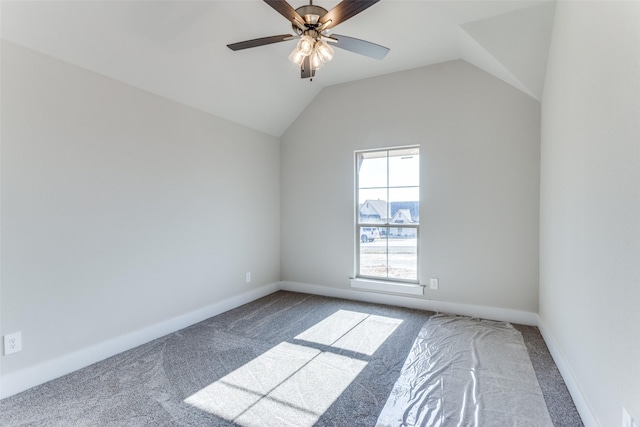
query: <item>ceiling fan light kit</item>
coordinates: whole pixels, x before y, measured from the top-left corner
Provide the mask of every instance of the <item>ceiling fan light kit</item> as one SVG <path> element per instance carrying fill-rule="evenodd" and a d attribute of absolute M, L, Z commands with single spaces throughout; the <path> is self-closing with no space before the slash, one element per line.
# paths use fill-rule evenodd
<path fill-rule="evenodd" d="M 289 60 L 301 68 L 301 78 L 310 78 L 315 75 L 315 71 L 334 58 L 334 51 L 329 42 L 342 49 L 377 59 L 383 59 L 390 49 L 370 42 L 335 34 L 329 36 L 329 30 L 340 23 L 356 15 L 379 1 L 380 0 L 344 0 L 329 11 L 319 6 L 313 5 L 312 0 L 310 4 L 294 9 L 284 0 L 263 0 L 283 16 L 290 22 L 295 35 L 286 34 L 255 39 L 227 45 L 230 49 L 235 51 L 285 41 L 298 39 L 297 45 L 289 56 Z"/>
<path fill-rule="evenodd" d="M 306 35 L 301 38 L 301 39 L 290 55 L 289 58 L 293 63 L 299 66 L 303 66 L 304 62 L 304 58 L 310 56 L 310 61 L 312 72 L 322 67 L 327 62 L 331 61 L 334 55 L 334 49 L 321 39 L 316 40 Z"/>

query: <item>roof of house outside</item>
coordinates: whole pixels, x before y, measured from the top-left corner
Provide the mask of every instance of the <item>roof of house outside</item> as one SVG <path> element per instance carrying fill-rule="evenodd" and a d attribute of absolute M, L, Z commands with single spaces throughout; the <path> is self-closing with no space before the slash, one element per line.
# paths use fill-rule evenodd
<path fill-rule="evenodd" d="M 400 202 L 390 202 L 391 217 L 393 218 L 398 210 L 409 210 L 410 214 L 409 218 L 414 222 L 419 222 L 419 201 L 404 201 Z"/>
<path fill-rule="evenodd" d="M 361 212 L 364 206 L 365 208 L 369 203 L 370 208 L 374 210 L 378 214 L 381 219 L 387 219 L 387 203 L 385 200 L 381 200 L 366 200 L 360 207 Z"/>
<path fill-rule="evenodd" d="M 391 219 L 390 223 L 394 223 L 399 220 L 405 221 L 405 217 L 408 222 L 413 222 L 410 211 L 409 209 L 398 209 Z"/>
<path fill-rule="evenodd" d="M 400 202 L 390 202 L 390 218 L 393 218 L 399 210 L 404 210 L 409 212 L 405 214 L 412 222 L 419 222 L 419 201 L 404 201 Z M 387 219 L 387 202 L 384 200 L 374 200 L 368 199 L 360 205 L 360 213 L 364 209 L 371 209 L 382 219 Z"/>

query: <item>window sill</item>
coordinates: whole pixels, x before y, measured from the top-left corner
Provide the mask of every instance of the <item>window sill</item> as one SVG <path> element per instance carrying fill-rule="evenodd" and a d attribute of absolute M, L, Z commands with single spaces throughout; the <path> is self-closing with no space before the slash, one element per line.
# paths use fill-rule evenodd
<path fill-rule="evenodd" d="M 370 279 L 358 278 L 351 278 L 350 280 L 352 288 L 374 291 L 386 292 L 409 295 L 424 295 L 424 286 L 419 284 L 403 283 L 380 281 Z"/>

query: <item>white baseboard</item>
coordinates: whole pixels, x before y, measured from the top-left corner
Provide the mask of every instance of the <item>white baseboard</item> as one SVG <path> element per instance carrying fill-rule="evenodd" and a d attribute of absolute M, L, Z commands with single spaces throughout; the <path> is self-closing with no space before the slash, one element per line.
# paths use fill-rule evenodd
<path fill-rule="evenodd" d="M 290 291 L 347 299 L 382 304 L 447 313 L 508 322 L 533 326 L 537 326 L 539 320 L 537 313 L 493 307 L 481 306 L 447 302 L 397 295 L 385 294 L 358 290 L 329 287 L 295 282 L 286 282 L 280 282 L 280 289 Z"/>
<path fill-rule="evenodd" d="M 35 386 L 44 383 L 95 363 L 117 354 L 179 330 L 268 295 L 279 290 L 279 283 L 272 283 L 218 302 L 197 310 L 181 315 L 137 331 L 117 337 L 88 348 L 27 368 L 0 377 L 0 399 L 16 394 Z"/>
<path fill-rule="evenodd" d="M 600 425 L 597 420 L 591 407 L 588 403 L 581 389 L 569 364 L 564 357 L 553 335 L 538 315 L 538 327 L 551 355 L 561 374 L 577 409 L 581 417 L 585 427 L 599 427 Z"/>
<path fill-rule="evenodd" d="M 194 311 L 137 331 L 106 341 L 94 346 L 18 371 L 0 377 L 0 399 L 16 394 L 135 347 L 258 299 L 280 290 L 284 290 L 374 303 L 463 315 L 529 325 L 538 326 L 554 360 L 560 371 L 586 427 L 595 427 L 599 426 L 568 364 L 564 359 L 553 337 L 537 314 L 523 311 L 429 300 L 405 296 L 369 292 L 292 282 L 280 282 L 263 286 Z"/>

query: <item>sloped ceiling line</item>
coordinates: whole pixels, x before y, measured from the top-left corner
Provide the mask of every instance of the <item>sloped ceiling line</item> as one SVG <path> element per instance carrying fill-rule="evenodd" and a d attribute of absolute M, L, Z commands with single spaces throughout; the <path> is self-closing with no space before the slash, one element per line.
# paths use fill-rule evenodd
<path fill-rule="evenodd" d="M 345 51 L 336 52 L 336 59 L 321 71 L 312 84 L 299 78 L 299 70 L 287 60 L 293 44 L 281 43 L 240 52 L 229 51 L 226 44 L 250 38 L 284 33 L 291 26 L 261 0 L 234 1 L 204 0 L 200 2 L 170 1 L 120 2 L 98 0 L 89 2 L 70 1 L 32 2 L 2 0 L 0 4 L 1 35 L 2 39 L 119 81 L 279 138 L 324 87 L 460 59 L 465 60 L 539 100 L 543 85 L 555 3 L 542 0 L 494 1 L 384 0 L 340 25 L 340 33 L 374 42 L 390 48 L 391 52 L 382 62 Z M 331 10 L 340 0 L 316 0 L 317 4 Z M 296 8 L 309 0 L 288 0 Z M 414 25 L 407 25 L 407 17 L 418 17 Z"/>
<path fill-rule="evenodd" d="M 530 7 L 513 11 L 460 25 L 461 31 L 461 52 L 462 58 L 539 100 L 541 99 L 552 32 L 555 9 L 555 0 Z"/>

